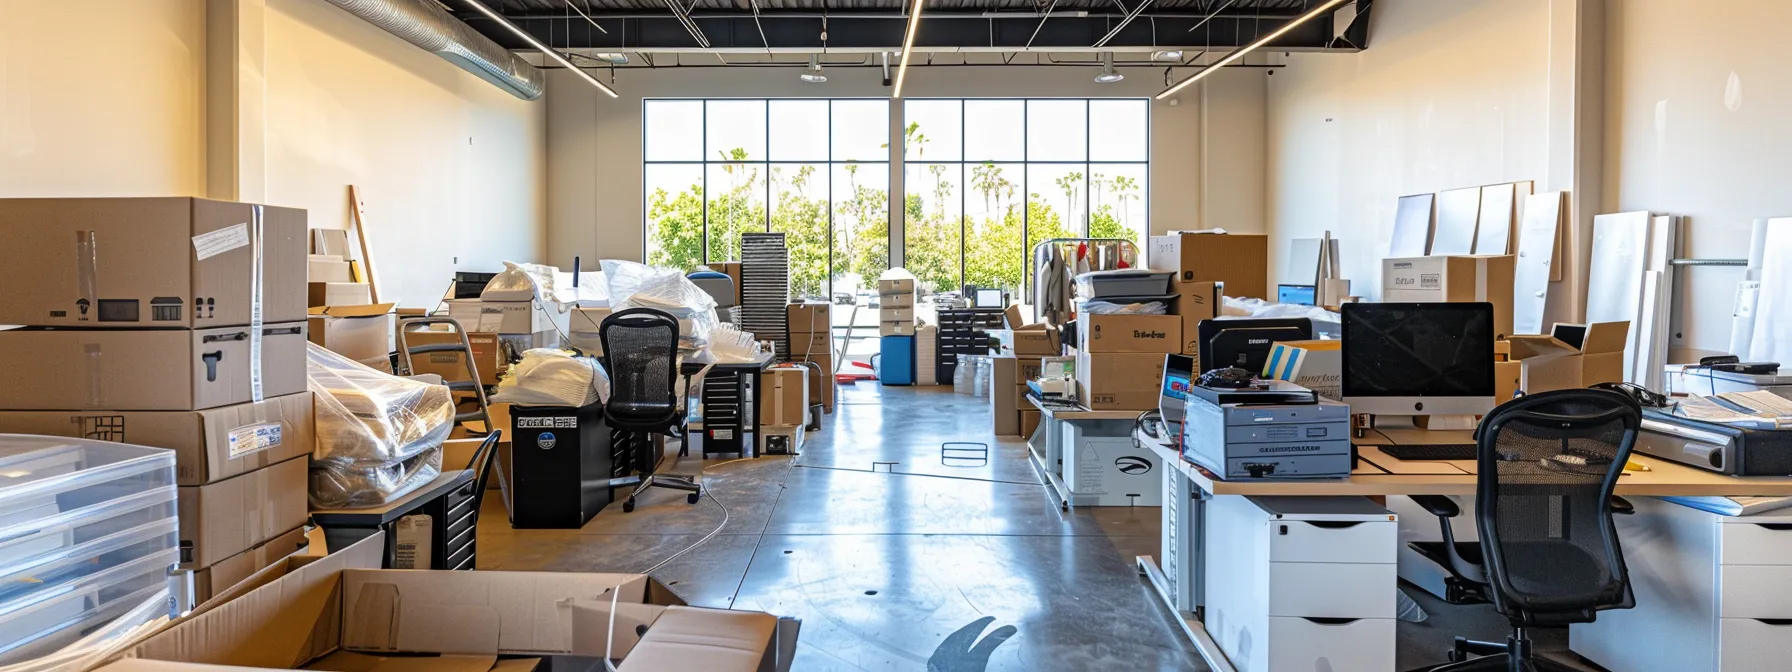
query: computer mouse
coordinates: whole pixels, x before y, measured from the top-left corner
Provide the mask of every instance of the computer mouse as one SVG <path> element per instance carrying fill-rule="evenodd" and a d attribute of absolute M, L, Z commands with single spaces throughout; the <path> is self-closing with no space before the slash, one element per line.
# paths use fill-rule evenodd
<path fill-rule="evenodd" d="M 1228 389 L 1241 389 L 1251 386 L 1254 376 L 1247 370 L 1235 367 L 1228 367 L 1208 371 L 1201 376 L 1198 382 L 1204 387 Z"/>

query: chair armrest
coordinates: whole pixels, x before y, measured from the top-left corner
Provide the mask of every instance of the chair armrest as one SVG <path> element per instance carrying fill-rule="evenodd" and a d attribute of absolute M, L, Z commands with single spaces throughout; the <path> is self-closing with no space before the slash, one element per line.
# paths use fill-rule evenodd
<path fill-rule="evenodd" d="M 1626 499 L 1615 495 L 1610 498 L 1610 504 L 1613 515 L 1625 515 L 1634 514 L 1635 510 L 1634 505 Z"/>
<path fill-rule="evenodd" d="M 1432 514 L 1441 518 L 1450 518 L 1458 516 L 1461 512 L 1459 507 L 1450 497 L 1435 495 L 1410 495 L 1411 499 Z"/>

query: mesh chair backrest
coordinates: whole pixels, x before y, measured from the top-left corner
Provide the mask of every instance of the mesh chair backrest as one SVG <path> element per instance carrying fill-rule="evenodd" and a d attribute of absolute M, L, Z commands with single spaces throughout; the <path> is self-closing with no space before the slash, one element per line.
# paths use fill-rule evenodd
<path fill-rule="evenodd" d="M 679 329 L 677 320 L 665 312 L 649 308 L 632 308 L 607 316 L 600 325 L 600 336 L 611 378 L 611 397 L 607 405 L 637 408 L 665 405 L 669 413 L 677 404 L 675 391 Z"/>
<path fill-rule="evenodd" d="M 1627 396 L 1611 391 L 1586 389 L 1549 392 L 1516 399 L 1493 410 L 1478 429 L 1479 467 L 1477 514 L 1496 607 L 1507 616 L 1539 624 L 1587 621 L 1595 610 L 1622 605 L 1628 596 L 1622 556 L 1612 519 L 1610 499 L 1640 426 L 1640 408 Z"/>

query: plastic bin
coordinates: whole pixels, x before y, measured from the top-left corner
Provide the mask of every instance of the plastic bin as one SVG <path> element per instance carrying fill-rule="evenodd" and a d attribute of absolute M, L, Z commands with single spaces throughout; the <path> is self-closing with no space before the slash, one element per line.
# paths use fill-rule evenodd
<path fill-rule="evenodd" d="M 124 614 L 144 622 L 169 615 L 167 607 L 145 608 L 151 602 L 169 603 L 169 571 L 179 563 L 174 452 L 95 440 L 0 434 L 0 666 L 46 656 L 96 632 L 139 624 L 117 622 Z"/>
<path fill-rule="evenodd" d="M 1075 281 L 1078 298 L 1095 299 L 1109 297 L 1161 296 L 1171 293 L 1170 285 L 1175 273 L 1132 269 L 1093 271 L 1077 275 Z"/>

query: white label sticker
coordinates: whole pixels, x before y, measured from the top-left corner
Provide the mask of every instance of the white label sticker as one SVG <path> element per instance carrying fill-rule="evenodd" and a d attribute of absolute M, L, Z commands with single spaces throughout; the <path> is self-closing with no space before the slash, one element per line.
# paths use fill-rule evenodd
<path fill-rule="evenodd" d="M 192 237 L 197 259 L 202 261 L 218 254 L 249 245 L 250 241 L 249 228 L 247 222 L 234 225 Z"/>
<path fill-rule="evenodd" d="M 262 423 L 236 428 L 228 433 L 228 456 L 232 459 L 254 452 L 280 446 L 283 438 L 283 426 L 279 423 Z"/>
<path fill-rule="evenodd" d="M 712 433 L 715 440 L 732 440 L 734 437 L 734 431 L 731 429 L 713 429 Z"/>
<path fill-rule="evenodd" d="M 484 307 L 481 311 L 477 326 L 472 331 L 483 333 L 496 333 L 501 330 L 504 320 L 504 312 L 502 308 Z"/>

